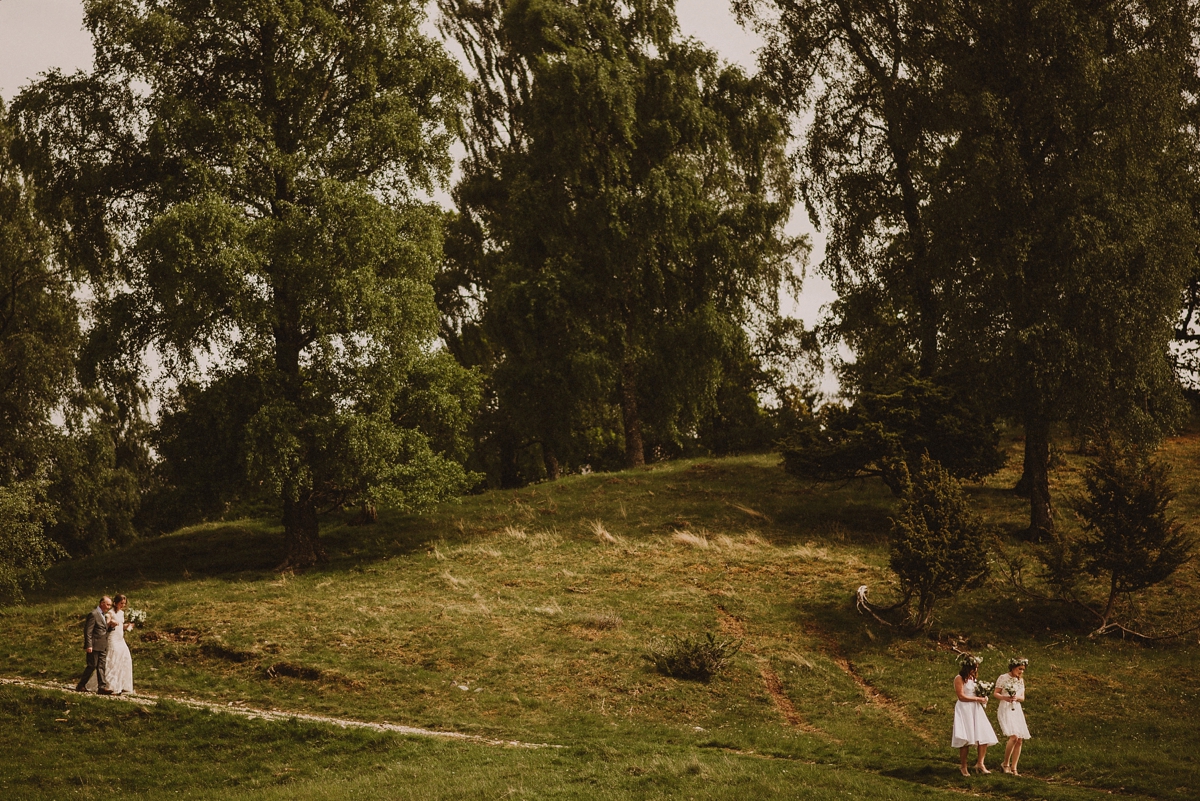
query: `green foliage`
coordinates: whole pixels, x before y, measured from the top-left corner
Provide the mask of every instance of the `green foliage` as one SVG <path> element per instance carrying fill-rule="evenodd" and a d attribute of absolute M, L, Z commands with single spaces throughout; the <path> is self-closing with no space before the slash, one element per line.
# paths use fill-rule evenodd
<path fill-rule="evenodd" d="M 466 138 L 469 153 L 456 194 L 459 211 L 442 296 L 448 338 L 459 357 L 486 370 L 497 407 L 485 436 L 506 474 L 515 474 L 521 449 L 539 448 L 551 474 L 557 466 L 641 464 L 648 453 L 677 454 L 699 425 L 719 425 L 717 398 L 730 382 L 723 414 L 731 413 L 729 394 L 761 391 L 760 376 L 740 368 L 744 353 L 780 333 L 779 291 L 794 282 L 793 266 L 804 245 L 782 234 L 794 194 L 784 152 L 788 127 L 761 85 L 692 40 L 677 39 L 672 0 L 641 4 L 511 0 L 444 0 L 441 24 L 463 48 L 475 75 Z"/>
<path fill-rule="evenodd" d="M 53 267 L 50 233 L 40 222 L 35 210 L 36 196 L 11 157 L 12 138 L 5 109 L 0 102 L 0 485 L 32 479 L 43 471 L 54 437 L 49 415 L 69 388 L 74 375 L 74 353 L 79 342 L 78 309 L 71 296 L 68 276 Z"/>
<path fill-rule="evenodd" d="M 907 375 L 894 392 L 860 392 L 849 407 L 829 403 L 816 412 L 799 417 L 781 442 L 785 468 L 792 474 L 814 481 L 842 481 L 866 475 L 879 475 L 897 496 L 905 490 L 907 478 L 901 463 L 914 470 L 925 453 L 958 479 L 975 479 L 994 473 L 1004 464 L 1004 455 L 998 450 L 999 434 L 994 422 L 986 418 L 962 393 L 928 380 Z"/>
<path fill-rule="evenodd" d="M 923 0 L 894 3 L 748 0 L 736 4 L 743 15 L 755 15 L 768 41 L 761 64 L 789 108 L 806 118 L 799 155 L 809 207 L 830 229 L 823 269 L 840 295 L 825 327 L 832 340 L 848 344 L 856 358 L 842 373 L 854 390 L 881 385 L 914 368 L 926 379 L 948 374 L 997 412 L 1025 426 L 1032 529 L 1052 532 L 1048 437 L 1053 422 L 1114 427 L 1143 442 L 1169 431 L 1181 411 L 1169 348 L 1186 278 L 1196 272 L 1195 75 L 1197 22 L 1193 3 L 1137 0 L 945 3 Z"/>
<path fill-rule="evenodd" d="M 690 635 L 672 635 L 651 644 L 648 657 L 660 673 L 676 678 L 708 682 L 728 666 L 741 647 L 743 641 L 717 637 L 711 632 L 706 632 L 704 636 Z"/>
<path fill-rule="evenodd" d="M 926 455 L 921 458 L 919 467 L 910 477 L 906 465 L 900 468 L 906 484 L 890 535 L 890 566 L 899 578 L 902 591 L 910 598 L 915 595 L 916 605 L 911 610 L 912 623 L 925 630 L 932 625 L 935 606 L 965 590 L 980 586 L 989 573 L 985 535 L 981 518 L 973 512 L 958 482 L 936 461 Z"/>
<path fill-rule="evenodd" d="M 45 501 L 45 487 L 38 482 L 29 481 L 0 486 L 0 597 L 18 601 L 22 599 L 22 586 L 41 581 L 45 569 L 58 557 L 62 555 L 62 550 L 44 534 L 45 527 L 54 521 L 52 509 Z"/>
<path fill-rule="evenodd" d="M 181 378 L 193 375 L 199 357 L 215 351 L 225 372 L 247 375 L 261 394 L 239 441 L 249 481 L 271 489 L 282 504 L 289 565 L 304 566 L 322 558 L 317 515 L 334 507 L 384 497 L 414 509 L 458 491 L 471 482 L 460 466 L 435 452 L 423 432 L 398 423 L 392 406 L 420 364 L 431 358 L 437 318 L 431 282 L 441 255 L 441 212 L 422 198 L 449 169 L 448 145 L 462 86 L 461 73 L 440 47 L 420 32 L 424 11 L 417 3 L 271 0 L 263 3 L 91 2 L 86 19 L 97 50 L 95 72 L 66 77 L 53 73 L 24 93 L 16 105 L 25 160 L 51 191 L 46 213 L 57 221 L 62 251 L 96 282 L 97 340 L 110 360 L 132 360 L 153 344 Z M 221 459 L 230 452 L 230 438 L 223 435 Z M 193 503 L 212 509 L 212 497 Z"/>
<path fill-rule="evenodd" d="M 1089 465 L 1085 473 L 1086 495 L 1078 501 L 1078 510 L 1086 525 L 1087 534 L 1077 544 L 1079 560 L 1089 574 L 1103 578 L 1110 589 L 1101 615 L 1101 629 L 1108 624 L 1119 596 L 1144 590 L 1166 580 L 1193 557 L 1196 544 L 1178 520 L 1169 516 L 1168 507 L 1176 496 L 1170 481 L 1170 468 L 1165 462 L 1152 460 L 1143 448 L 1117 445 L 1110 440 L 1104 443 L 1096 460 Z"/>
<path fill-rule="evenodd" d="M 132 541 L 137 535 L 134 523 L 141 506 L 142 493 L 149 471 L 139 471 L 119 459 L 119 444 L 112 425 L 101 416 L 57 436 L 49 493 L 56 507 L 56 521 L 48 533 L 72 555 L 100 551 Z"/>
<path fill-rule="evenodd" d="M 244 438 L 247 425 L 262 404 L 265 393 L 257 376 L 245 373 L 229 373 L 216 376 L 204 385 L 193 382 L 182 383 L 163 406 L 153 439 L 155 449 L 161 458 L 156 467 L 158 482 L 152 497 L 147 500 L 150 523 L 156 531 L 165 532 L 200 521 L 222 519 L 231 506 L 241 501 L 250 502 L 271 496 L 250 482 L 247 472 Z"/>

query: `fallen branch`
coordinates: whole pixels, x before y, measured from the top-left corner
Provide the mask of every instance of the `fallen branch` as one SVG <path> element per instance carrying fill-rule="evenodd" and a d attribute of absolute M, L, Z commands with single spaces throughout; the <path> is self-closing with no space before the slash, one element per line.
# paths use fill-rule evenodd
<path fill-rule="evenodd" d="M 889 606 L 883 607 L 874 604 L 868 600 L 868 585 L 860 585 L 856 591 L 856 608 L 860 614 L 869 614 L 883 625 L 894 626 L 895 624 L 880 617 L 880 613 L 888 613 L 906 607 L 911 599 L 912 593 L 908 593 L 898 602 Z"/>

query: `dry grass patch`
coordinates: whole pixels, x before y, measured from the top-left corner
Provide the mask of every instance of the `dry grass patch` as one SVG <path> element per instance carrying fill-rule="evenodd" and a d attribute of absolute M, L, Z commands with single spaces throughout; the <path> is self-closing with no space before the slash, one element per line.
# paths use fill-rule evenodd
<path fill-rule="evenodd" d="M 623 623 L 621 616 L 616 612 L 612 610 L 602 610 L 584 616 L 579 620 L 579 624 L 590 629 L 603 630 L 614 630 L 620 628 Z"/>
<path fill-rule="evenodd" d="M 827 561 L 829 558 L 828 549 L 821 547 L 817 547 L 810 542 L 792 549 L 787 553 L 791 557 L 803 561 Z"/>
<path fill-rule="evenodd" d="M 587 522 L 587 527 L 599 543 L 603 545 L 616 545 L 622 543 L 622 539 L 615 536 L 609 532 L 602 521 L 598 519 L 595 519 Z"/>
<path fill-rule="evenodd" d="M 706 549 L 711 546 L 707 537 L 704 533 L 696 534 L 686 530 L 677 530 L 672 535 L 671 540 L 676 543 L 692 548 L 701 549 Z"/>

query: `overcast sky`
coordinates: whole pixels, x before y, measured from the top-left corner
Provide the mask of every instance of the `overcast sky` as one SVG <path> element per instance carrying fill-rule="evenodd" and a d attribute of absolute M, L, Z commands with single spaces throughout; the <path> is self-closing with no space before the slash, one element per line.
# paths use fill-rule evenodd
<path fill-rule="evenodd" d="M 66 73 L 90 67 L 92 54 L 90 38 L 82 26 L 82 0 L 0 0 L 0 95 L 6 102 L 43 72 L 56 67 Z M 724 59 L 740 64 L 748 70 L 753 70 L 759 37 L 737 25 L 730 10 L 729 0 L 677 0 L 677 14 L 683 35 L 696 37 L 718 51 Z M 791 312 L 811 326 L 816 320 L 820 307 L 834 298 L 830 287 L 810 269 L 800 301 Z M 801 207 L 794 211 L 789 228 L 793 233 L 807 233 L 814 241 L 813 264 L 819 259 L 821 240 L 812 229 Z"/>

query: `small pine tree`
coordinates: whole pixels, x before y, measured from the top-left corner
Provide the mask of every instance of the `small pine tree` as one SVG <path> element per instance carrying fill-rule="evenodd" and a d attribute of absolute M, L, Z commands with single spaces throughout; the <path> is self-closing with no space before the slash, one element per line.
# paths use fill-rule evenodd
<path fill-rule="evenodd" d="M 925 631 L 932 625 L 935 604 L 964 590 L 979 586 L 989 573 L 981 519 L 971 511 L 960 485 L 940 464 L 926 454 L 922 457 L 917 472 L 910 476 L 907 467 L 903 468 L 904 488 L 897 517 L 893 519 L 890 539 L 891 567 L 898 577 L 905 595 L 916 600 L 916 607 L 909 606 L 912 623 Z"/>
<path fill-rule="evenodd" d="M 1165 580 L 1190 559 L 1193 553 L 1194 543 L 1177 520 L 1168 516 L 1168 506 L 1175 496 L 1169 480 L 1170 469 L 1166 464 L 1152 460 L 1143 449 L 1106 442 L 1102 444 L 1098 457 L 1085 471 L 1086 494 L 1076 506 L 1085 523 L 1087 534 L 1079 543 L 1084 568 L 1092 575 L 1104 578 L 1108 585 L 1108 597 L 1102 612 L 1097 612 L 1101 619 L 1100 632 L 1108 629 L 1118 596 L 1148 588 Z"/>

